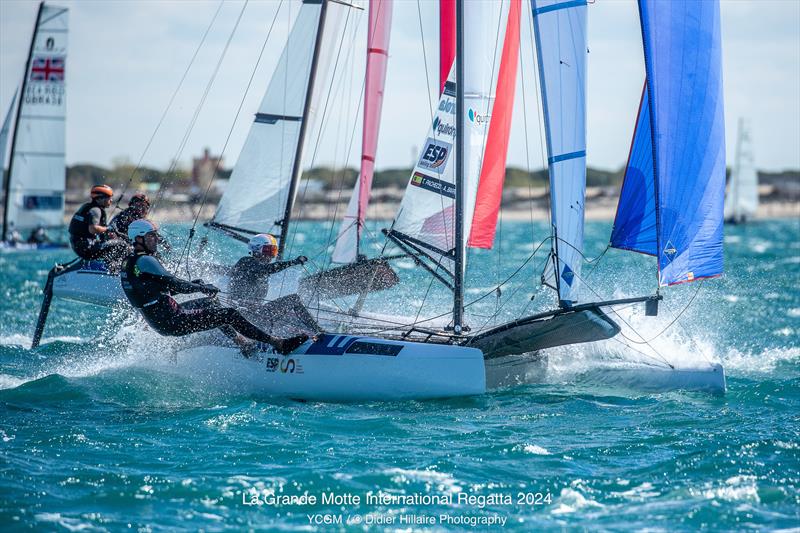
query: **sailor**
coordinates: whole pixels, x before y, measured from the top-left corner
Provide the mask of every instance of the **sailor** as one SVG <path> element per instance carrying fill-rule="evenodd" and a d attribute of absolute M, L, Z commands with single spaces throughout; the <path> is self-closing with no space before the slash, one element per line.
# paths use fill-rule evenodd
<path fill-rule="evenodd" d="M 127 235 L 128 226 L 135 220 L 146 218 L 149 212 L 151 204 L 147 195 L 143 193 L 136 193 L 129 199 L 128 207 L 113 217 L 109 225 L 111 229 L 121 236 Z"/>
<path fill-rule="evenodd" d="M 15 245 L 22 242 L 22 237 L 18 230 L 13 226 L 13 223 L 9 223 L 9 231 L 7 239 L 8 244 Z"/>
<path fill-rule="evenodd" d="M 50 242 L 50 239 L 45 228 L 40 225 L 33 230 L 28 238 L 27 242 L 30 244 L 45 244 Z"/>
<path fill-rule="evenodd" d="M 74 252 L 84 260 L 103 259 L 111 265 L 122 260 L 129 252 L 130 246 L 107 226 L 107 218 L 105 210 L 112 203 L 113 189 L 107 185 L 96 185 L 90 191 L 91 201 L 82 205 L 73 216 L 69 225 L 70 243 Z"/>
<path fill-rule="evenodd" d="M 306 264 L 307 260 L 306 256 L 299 256 L 293 260 L 273 262 L 274 258 L 278 256 L 278 243 L 274 236 L 267 234 L 257 234 L 250 239 L 248 243 L 250 254 L 239 259 L 230 272 L 230 293 L 233 299 L 246 300 L 254 302 L 263 302 L 267 295 L 269 286 L 268 281 L 269 276 L 284 270 L 293 266 Z"/>
<path fill-rule="evenodd" d="M 214 297 L 220 290 L 212 284 L 204 284 L 201 280 L 188 281 L 177 278 L 168 272 L 154 255 L 157 250 L 159 239 L 156 226 L 145 218 L 131 223 L 128 228 L 128 237 L 134 244 L 134 253 L 128 257 L 121 275 L 122 287 L 130 303 L 138 309 L 149 325 L 159 333 L 168 336 L 182 336 L 192 333 L 218 328 L 237 343 L 246 355 L 253 352 L 255 343 L 246 341 L 243 336 L 258 342 L 270 344 L 277 352 L 285 354 L 291 352 L 308 339 L 307 334 L 280 339 L 271 336 L 248 321 L 236 309 L 220 306 Z M 172 294 L 190 294 L 200 292 L 213 297 L 201 298 L 179 304 L 172 298 Z"/>

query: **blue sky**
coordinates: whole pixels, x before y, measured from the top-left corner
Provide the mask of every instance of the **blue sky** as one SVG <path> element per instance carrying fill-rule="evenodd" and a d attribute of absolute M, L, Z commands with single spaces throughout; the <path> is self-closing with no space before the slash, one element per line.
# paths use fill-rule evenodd
<path fill-rule="evenodd" d="M 107 164 L 120 157 L 137 161 L 220 2 L 216 1 L 173 0 L 74 0 L 53 3 L 70 7 L 70 47 L 67 66 L 68 102 L 67 161 Z M 733 162 L 737 119 L 744 116 L 751 121 L 757 167 L 770 170 L 800 168 L 800 0 L 722 0 L 723 44 L 728 162 Z M 625 163 L 644 75 L 636 4 L 631 0 L 598 0 L 589 6 L 589 35 L 588 160 L 590 165 L 613 170 Z M 431 0 L 414 0 L 396 0 L 387 84 L 377 166 L 383 168 L 409 165 L 415 149 L 423 142 L 430 121 L 429 104 L 437 83 L 437 5 Z M 282 9 L 249 93 L 242 98 L 279 0 L 250 0 L 218 75 L 180 158 L 184 165 L 207 145 L 215 154 L 221 150 L 232 126 L 232 133 L 225 154 L 228 165 L 235 161 L 286 35 L 288 10 Z M 244 4 L 241 0 L 225 1 L 184 87 L 145 157 L 145 163 L 164 168 L 179 152 L 180 143 L 224 45 Z M 0 113 L 4 113 L 23 71 L 38 2 L 31 0 L 1 0 L 0 9 Z M 509 158 L 509 165 L 542 167 L 542 147 L 529 43 L 523 45 L 528 126 L 526 143 L 519 90 Z M 339 99 L 341 115 L 322 138 L 313 163 L 353 161 L 358 157 L 360 125 L 352 99 Z M 341 89 L 348 95 L 360 93 L 362 54 L 366 16 L 352 28 L 354 67 Z M 242 100 L 242 113 L 235 125 L 232 121 Z M 523 42 L 531 37 L 523 30 Z M 351 136 L 356 141 L 347 149 Z M 428 76 L 423 68 L 427 58 Z"/>

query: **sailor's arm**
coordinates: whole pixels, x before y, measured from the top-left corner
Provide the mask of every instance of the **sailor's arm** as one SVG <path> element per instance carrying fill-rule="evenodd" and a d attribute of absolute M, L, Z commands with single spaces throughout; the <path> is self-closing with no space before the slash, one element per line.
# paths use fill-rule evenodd
<path fill-rule="evenodd" d="M 95 207 L 90 209 L 88 213 L 90 220 L 88 226 L 88 232 L 93 235 L 100 235 L 104 234 L 110 230 L 109 226 L 104 226 L 99 224 L 101 217 L 101 211 L 99 207 Z"/>
<path fill-rule="evenodd" d="M 138 275 L 155 281 L 161 284 L 167 289 L 175 293 L 184 294 L 199 292 L 210 294 L 218 293 L 218 289 L 212 285 L 201 284 L 183 280 L 169 273 L 157 259 L 151 256 L 140 256 L 137 261 Z"/>
<path fill-rule="evenodd" d="M 269 274 L 274 274 L 284 270 L 291 267 L 298 265 L 302 265 L 306 263 L 308 259 L 304 256 L 300 256 L 293 260 L 270 263 L 267 268 Z"/>

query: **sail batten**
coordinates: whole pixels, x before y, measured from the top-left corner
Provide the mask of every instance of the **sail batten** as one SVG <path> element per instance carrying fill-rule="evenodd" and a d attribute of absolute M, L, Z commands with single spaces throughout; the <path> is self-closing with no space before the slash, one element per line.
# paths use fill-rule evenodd
<path fill-rule="evenodd" d="M 719 275 L 722 271 L 722 237 L 725 160 L 719 5 L 717 1 L 679 0 L 668 2 L 641 0 L 639 4 L 647 80 L 622 190 L 611 242 L 613 246 L 655 255 L 657 259 L 660 287 Z"/>

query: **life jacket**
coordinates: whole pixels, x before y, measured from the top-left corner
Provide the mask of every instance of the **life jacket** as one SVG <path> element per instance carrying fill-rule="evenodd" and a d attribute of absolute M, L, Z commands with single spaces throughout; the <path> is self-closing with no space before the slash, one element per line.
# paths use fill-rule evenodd
<path fill-rule="evenodd" d="M 106 226 L 106 214 L 104 209 L 93 201 L 82 205 L 73 216 L 70 222 L 68 230 L 72 239 L 85 239 L 92 240 L 96 237 L 89 232 L 90 219 L 89 215 L 89 211 L 96 207 L 100 209 L 101 215 L 99 225 Z"/>

